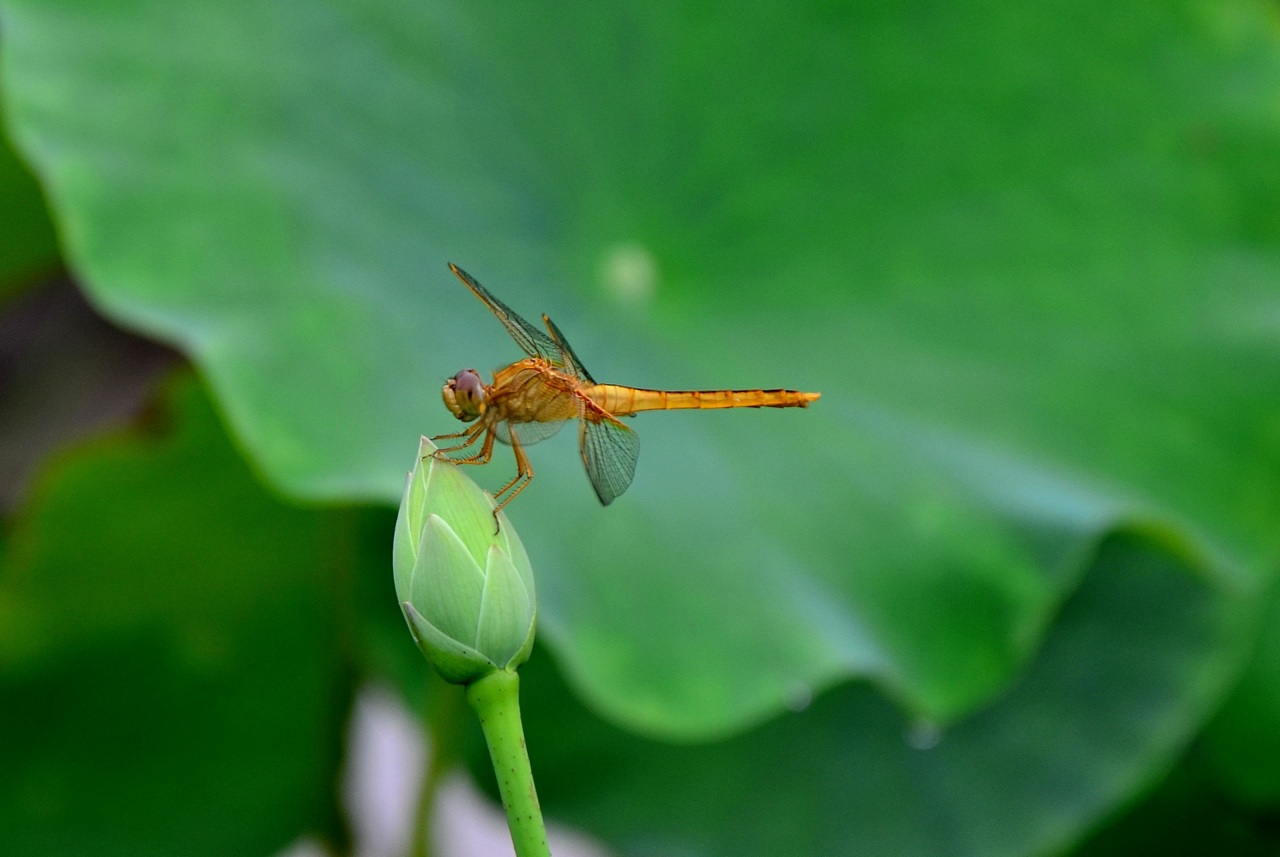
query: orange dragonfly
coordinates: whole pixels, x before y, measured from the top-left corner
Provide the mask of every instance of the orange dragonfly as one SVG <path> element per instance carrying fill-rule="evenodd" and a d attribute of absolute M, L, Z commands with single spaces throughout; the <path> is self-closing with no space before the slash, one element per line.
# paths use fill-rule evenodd
<path fill-rule="evenodd" d="M 465 431 L 437 436 L 432 441 L 459 440 L 457 444 L 436 450 L 435 456 L 459 464 L 484 464 L 491 460 L 495 439 L 513 447 L 518 474 L 493 496 L 498 502 L 494 515 L 524 489 L 533 478 L 533 470 L 524 448 L 553 435 L 569 420 L 578 420 L 580 453 L 590 481 L 602 505 L 609 505 L 627 489 L 633 479 L 639 451 L 639 436 L 617 418 L 648 410 L 806 407 L 821 394 L 786 390 L 665 391 L 597 383 L 579 360 L 563 334 L 548 316 L 542 315 L 546 333 L 520 317 L 463 270 L 449 262 L 449 267 L 492 311 L 528 357 L 496 371 L 492 384 L 484 384 L 476 369 L 464 369 L 446 381 L 442 393 L 445 404 L 458 420 L 475 423 Z M 483 438 L 479 453 L 453 459 L 447 455 L 473 446 Z"/>

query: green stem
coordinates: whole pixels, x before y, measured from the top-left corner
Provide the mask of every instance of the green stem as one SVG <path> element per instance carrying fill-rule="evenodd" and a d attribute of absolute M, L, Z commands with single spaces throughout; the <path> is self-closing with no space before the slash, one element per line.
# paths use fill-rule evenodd
<path fill-rule="evenodd" d="M 523 734 L 518 698 L 519 680 L 515 671 L 499 670 L 473 682 L 466 688 L 466 698 L 478 715 L 490 753 L 517 857 L 550 857 L 544 825 L 535 789 Z"/>

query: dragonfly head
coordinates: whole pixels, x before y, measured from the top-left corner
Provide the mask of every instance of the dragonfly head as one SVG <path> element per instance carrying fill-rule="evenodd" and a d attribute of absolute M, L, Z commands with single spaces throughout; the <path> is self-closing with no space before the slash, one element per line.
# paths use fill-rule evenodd
<path fill-rule="evenodd" d="M 482 415 L 486 407 L 484 387 L 479 374 L 473 369 L 464 369 L 446 381 L 441 394 L 447 407 L 460 421 L 469 422 L 474 420 Z"/>

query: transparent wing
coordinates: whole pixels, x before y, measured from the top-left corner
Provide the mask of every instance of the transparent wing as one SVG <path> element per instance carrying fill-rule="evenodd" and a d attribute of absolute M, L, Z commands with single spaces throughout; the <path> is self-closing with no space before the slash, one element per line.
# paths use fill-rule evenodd
<path fill-rule="evenodd" d="M 553 341 L 563 356 L 564 365 L 580 378 L 591 384 L 596 383 L 579 359 L 563 334 L 555 324 L 547 315 L 543 314 L 542 318 L 550 333 Z"/>
<path fill-rule="evenodd" d="M 561 351 L 554 341 L 539 329 L 522 318 L 484 288 L 480 283 L 450 261 L 449 268 L 462 281 L 486 304 L 504 326 L 523 351 L 531 357 L 541 357 L 558 366 L 564 365 Z"/>
<path fill-rule="evenodd" d="M 495 435 L 500 442 L 511 444 L 513 434 L 522 446 L 528 446 L 539 442 L 554 435 L 566 424 L 567 420 L 560 419 L 546 422 L 525 422 L 515 423 L 508 421 L 499 422 L 494 427 Z"/>
<path fill-rule="evenodd" d="M 636 433 L 603 410 L 585 410 L 580 425 L 580 450 L 589 479 L 602 505 L 608 505 L 625 491 L 633 480 L 639 452 L 639 438 Z"/>

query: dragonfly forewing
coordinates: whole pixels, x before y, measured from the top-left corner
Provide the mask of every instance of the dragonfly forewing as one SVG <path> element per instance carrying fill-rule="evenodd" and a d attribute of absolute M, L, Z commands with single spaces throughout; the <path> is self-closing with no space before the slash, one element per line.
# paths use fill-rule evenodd
<path fill-rule="evenodd" d="M 492 313 L 496 316 L 519 346 L 531 357 L 541 357 L 557 365 L 561 359 L 561 350 L 547 335 L 513 311 L 486 289 L 476 280 L 456 265 L 449 263 L 450 270 L 478 297 L 487 305 Z"/>

